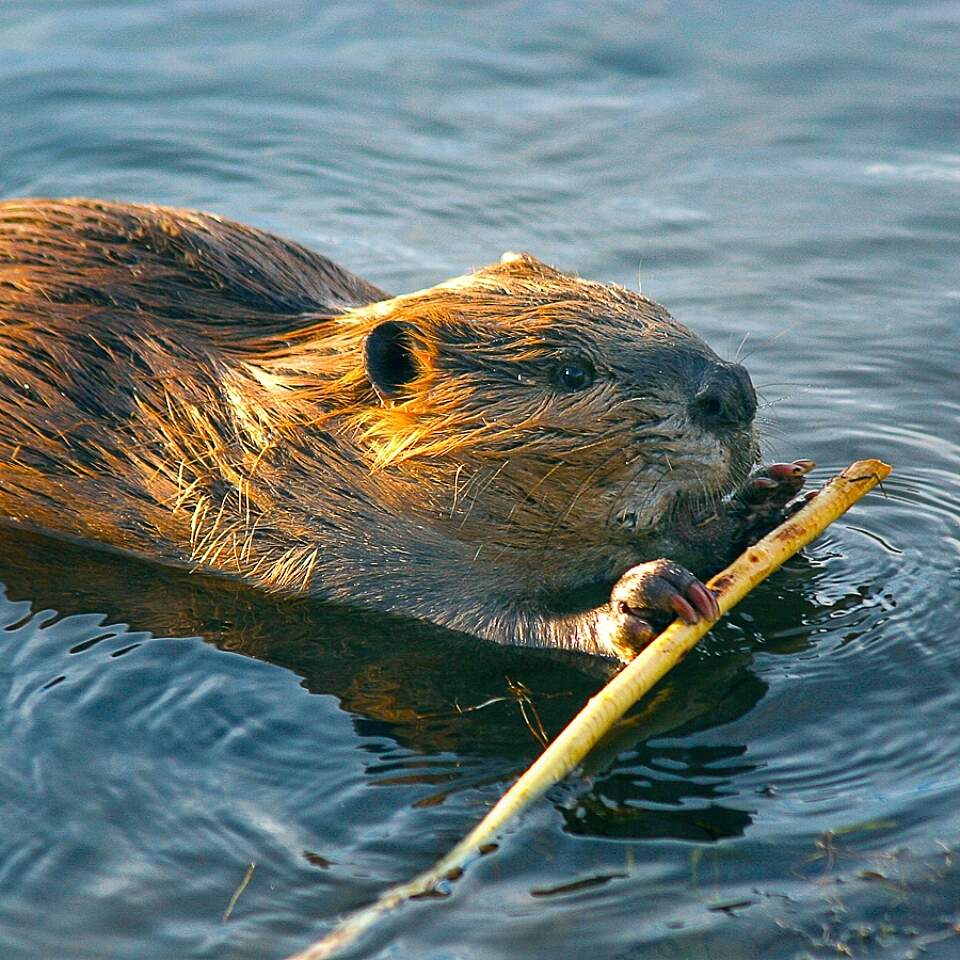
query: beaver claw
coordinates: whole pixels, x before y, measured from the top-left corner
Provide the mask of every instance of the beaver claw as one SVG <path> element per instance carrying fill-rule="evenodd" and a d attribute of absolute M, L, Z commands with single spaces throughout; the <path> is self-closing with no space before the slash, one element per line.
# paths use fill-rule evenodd
<path fill-rule="evenodd" d="M 732 500 L 747 534 L 747 542 L 755 542 L 802 506 L 806 499 L 798 496 L 805 482 L 806 475 L 816 466 L 812 460 L 798 460 L 791 463 L 776 463 L 765 466 L 754 473 L 734 495 Z"/>
<path fill-rule="evenodd" d="M 812 460 L 798 460 L 791 463 L 776 463 L 768 465 L 755 472 L 734 497 L 742 504 L 754 508 L 772 508 L 781 509 L 798 494 L 804 484 L 806 475 L 816 466 Z"/>
<path fill-rule="evenodd" d="M 670 618 L 678 617 L 691 624 L 701 619 L 716 620 L 720 614 L 716 598 L 701 581 L 680 564 L 664 559 L 660 559 L 633 567 L 625 573 L 615 585 L 611 593 L 610 606 L 614 616 L 624 629 L 634 650 L 638 650 L 647 645 L 659 632 L 655 623 L 662 628 Z"/>

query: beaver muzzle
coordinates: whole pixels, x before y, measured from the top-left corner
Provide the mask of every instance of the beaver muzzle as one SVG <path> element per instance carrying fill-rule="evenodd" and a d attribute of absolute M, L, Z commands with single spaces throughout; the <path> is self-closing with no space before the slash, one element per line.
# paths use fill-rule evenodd
<path fill-rule="evenodd" d="M 753 421 L 757 410 L 757 397 L 749 374 L 745 368 L 739 364 L 722 362 L 712 365 L 689 404 L 689 416 L 694 423 L 716 434 L 721 434 L 749 428 Z"/>

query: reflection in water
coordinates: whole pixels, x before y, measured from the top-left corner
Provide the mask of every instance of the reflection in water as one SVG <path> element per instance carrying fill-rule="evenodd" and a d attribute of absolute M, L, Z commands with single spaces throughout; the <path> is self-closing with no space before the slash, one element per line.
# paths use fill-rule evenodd
<path fill-rule="evenodd" d="M 302 601 L 277 600 L 238 585 L 205 579 L 60 543 L 52 550 L 44 538 L 12 531 L 0 532 L 0 581 L 6 585 L 7 598 L 30 597 L 32 609 L 55 608 L 58 615 L 89 617 L 89 628 L 81 632 L 75 618 L 73 632 L 86 634 L 67 649 L 49 652 L 46 668 L 57 676 L 33 679 L 48 687 L 70 681 L 70 658 L 125 635 L 113 658 L 133 648 L 125 633 L 109 626 L 122 617 L 136 630 L 157 636 L 199 636 L 221 649 L 286 667 L 313 693 L 332 695 L 351 716 L 358 736 L 387 737 L 417 755 L 400 761 L 373 763 L 366 770 L 373 785 L 420 784 L 432 788 L 415 802 L 421 806 L 441 802 L 457 789 L 507 781 L 535 756 L 540 724 L 552 738 L 609 676 L 609 665 L 583 658 L 500 647 L 424 624 Z M 568 828 L 575 833 L 614 837 L 666 836 L 705 840 L 741 834 L 750 817 L 744 810 L 723 808 L 724 784 L 750 767 L 729 762 L 743 754 L 743 744 L 702 746 L 695 751 L 649 745 L 650 738 L 683 737 L 693 731 L 720 726 L 747 712 L 764 695 L 765 685 L 748 671 L 752 641 L 743 624 L 727 625 L 707 657 L 693 658 L 659 687 L 655 695 L 628 716 L 589 759 L 589 770 L 608 770 L 572 805 L 561 802 Z M 806 606 L 798 590 L 793 610 L 782 611 L 779 620 L 802 622 Z M 477 780 L 470 759 L 486 758 L 496 764 Z M 790 648 L 798 649 L 801 639 L 791 636 Z"/>

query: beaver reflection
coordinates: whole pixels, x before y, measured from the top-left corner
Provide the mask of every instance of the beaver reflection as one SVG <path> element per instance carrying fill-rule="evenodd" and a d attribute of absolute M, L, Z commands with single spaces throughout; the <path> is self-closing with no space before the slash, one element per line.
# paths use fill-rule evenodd
<path fill-rule="evenodd" d="M 606 678 L 602 665 L 590 657 L 563 658 L 556 654 L 482 644 L 430 626 L 304 601 L 278 601 L 233 584 L 191 576 L 13 531 L 0 531 L 0 579 L 10 600 L 30 600 L 33 610 L 50 608 L 62 615 L 102 612 L 105 624 L 121 622 L 158 636 L 200 636 L 217 647 L 282 666 L 299 675 L 310 692 L 335 696 L 362 735 L 386 736 L 417 753 L 495 760 L 504 781 L 531 761 L 540 749 L 506 678 L 513 682 L 515 691 L 527 688 L 538 718 L 553 737 Z M 696 746 L 680 755 L 676 748 L 649 744 L 651 738 L 685 736 L 726 723 L 747 712 L 763 695 L 766 687 L 749 669 L 749 640 L 772 630 L 776 618 L 763 610 L 762 590 L 750 609 L 753 624 L 720 624 L 708 663 L 691 658 L 656 691 L 653 700 L 641 705 L 592 759 L 590 771 L 601 771 L 588 792 L 581 781 L 568 788 L 578 795 L 574 807 L 560 804 L 571 830 L 595 835 L 710 839 L 739 834 L 749 822 L 749 814 L 722 805 L 727 783 L 743 768 L 729 762 L 743 751 L 742 745 Z M 801 622 L 816 612 L 799 589 L 779 598 L 778 622 Z M 441 802 L 445 793 L 467 784 L 455 772 L 421 803 Z M 70 663 L 65 650 L 58 671 L 70 679 Z M 409 782 L 423 786 L 430 778 L 412 773 Z M 481 710 L 468 708 L 493 700 Z M 805 646 L 805 637 L 790 641 Z"/>

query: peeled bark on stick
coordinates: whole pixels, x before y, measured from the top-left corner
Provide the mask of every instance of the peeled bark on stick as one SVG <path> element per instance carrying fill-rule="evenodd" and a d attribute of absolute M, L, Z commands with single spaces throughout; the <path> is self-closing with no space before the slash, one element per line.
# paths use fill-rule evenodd
<path fill-rule="evenodd" d="M 392 887 L 373 903 L 351 915 L 320 940 L 287 960 L 325 960 L 344 951 L 386 914 L 412 899 L 441 891 L 444 885 L 458 878 L 468 863 L 484 853 L 504 827 L 551 787 L 568 775 L 626 711 L 691 651 L 716 620 L 689 624 L 676 620 L 592 698 L 480 822 L 461 842 L 429 869 L 408 882 Z M 782 564 L 821 533 L 859 499 L 889 475 L 892 467 L 876 459 L 855 462 L 825 485 L 810 502 L 709 581 L 723 615 Z"/>

